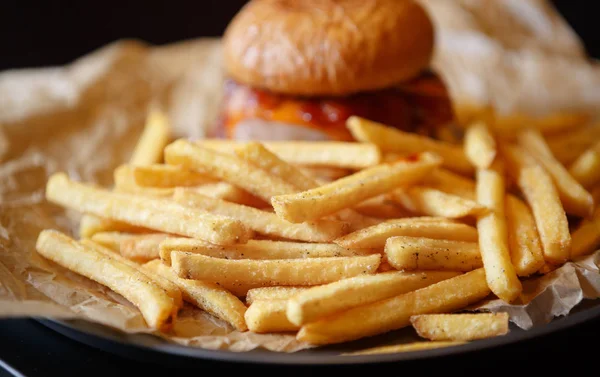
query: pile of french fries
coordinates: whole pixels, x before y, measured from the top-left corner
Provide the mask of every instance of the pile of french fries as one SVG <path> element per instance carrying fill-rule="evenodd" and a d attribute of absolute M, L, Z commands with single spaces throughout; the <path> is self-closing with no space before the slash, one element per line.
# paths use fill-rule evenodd
<path fill-rule="evenodd" d="M 153 110 L 130 161 L 114 170 L 114 187 L 104 188 L 71 180 L 65 173 L 56 173 L 48 179 L 46 194 L 48 201 L 83 213 L 78 238 L 51 229 L 40 232 L 36 251 L 48 259 L 114 290 L 139 308 L 149 327 L 167 333 L 185 302 L 206 311 L 240 331 L 263 333 L 293 332 L 299 340 L 318 345 L 344 342 L 412 326 L 425 341 L 367 352 L 389 352 L 447 346 L 508 333 L 508 314 L 460 312 L 466 307 L 494 295 L 507 302 L 516 302 L 522 292 L 522 279 L 552 271 L 564 263 L 593 251 L 600 243 L 600 211 L 594 206 L 600 192 L 600 142 L 593 143 L 599 127 L 583 126 L 564 135 L 544 135 L 534 129 L 524 129 L 512 138 L 499 138 L 481 121 L 466 128 L 462 145 L 405 132 L 353 116 L 346 123 L 357 142 L 239 142 L 228 140 L 172 140 L 166 115 Z"/>

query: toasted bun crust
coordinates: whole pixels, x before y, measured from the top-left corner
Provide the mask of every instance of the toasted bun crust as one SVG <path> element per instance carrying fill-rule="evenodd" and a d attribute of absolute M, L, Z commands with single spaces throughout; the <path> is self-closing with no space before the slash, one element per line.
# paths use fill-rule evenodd
<path fill-rule="evenodd" d="M 232 78 L 244 84 L 285 94 L 313 96 L 320 95 L 343 95 L 388 87 L 414 76 L 427 67 L 432 56 L 434 37 L 433 26 L 427 14 L 415 1 L 407 0 L 251 0 L 231 21 L 224 35 L 224 57 L 226 70 Z"/>

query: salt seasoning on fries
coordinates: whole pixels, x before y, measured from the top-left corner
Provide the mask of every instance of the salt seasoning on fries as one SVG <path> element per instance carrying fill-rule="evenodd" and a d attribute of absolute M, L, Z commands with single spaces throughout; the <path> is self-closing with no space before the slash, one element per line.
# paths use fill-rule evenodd
<path fill-rule="evenodd" d="M 427 238 L 396 236 L 387 239 L 385 246 L 385 252 L 388 262 L 395 268 L 399 270 L 439 270 L 462 271 L 467 272 L 482 267 L 482 260 L 480 251 L 477 242 L 472 242 L 443 240 L 439 240 Z"/>
<path fill-rule="evenodd" d="M 311 288 L 312 287 L 304 287 L 282 286 L 277 286 L 275 287 L 263 287 L 251 289 L 247 292 L 245 301 L 247 305 L 251 305 L 254 301 L 265 300 L 281 300 L 285 301 L 293 297 L 301 292 Z"/>
<path fill-rule="evenodd" d="M 544 259 L 539 235 L 535 224 L 535 220 L 529 208 L 519 199 L 511 195 L 507 195 L 505 206 L 509 248 L 511 255 L 511 260 L 516 272 L 518 276 L 528 276 L 539 270 L 544 264 Z"/>

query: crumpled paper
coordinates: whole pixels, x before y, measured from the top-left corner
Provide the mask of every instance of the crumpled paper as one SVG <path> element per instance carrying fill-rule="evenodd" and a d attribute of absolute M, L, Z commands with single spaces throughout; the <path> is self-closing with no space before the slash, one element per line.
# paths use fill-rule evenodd
<path fill-rule="evenodd" d="M 73 178 L 106 186 L 112 185 L 112 170 L 128 159 L 149 109 L 159 107 L 168 113 L 176 137 L 202 138 L 209 133 L 219 110 L 223 76 L 220 40 L 203 38 L 160 47 L 150 46 L 138 41 L 128 40 L 116 42 L 63 67 L 15 70 L 0 73 L 0 316 L 37 316 L 55 318 L 77 318 L 100 323 L 130 333 L 150 333 L 137 309 L 112 291 L 45 260 L 35 253 L 35 241 L 41 229 L 52 228 L 74 234 L 81 215 L 52 205 L 43 200 L 46 178 L 55 171 L 65 171 Z M 465 1 L 423 0 L 434 19 L 438 36 L 433 67 L 449 85 L 451 95 L 458 106 L 468 103 L 484 109 L 494 105 L 499 113 L 549 114 L 567 109 L 591 109 L 591 104 L 598 99 L 600 77 L 595 66 L 586 62 L 580 42 L 564 22 L 541 1 Z M 497 300 L 482 303 L 479 308 L 510 311 L 514 323 L 525 329 L 547 322 L 556 316 L 566 315 L 584 298 L 600 298 L 599 253 L 568 264 L 545 276 L 524 280 L 524 296 L 517 304 L 507 305 Z M 266 334 L 240 333 L 221 321 L 187 305 L 182 311 L 172 334 L 158 334 L 171 341 L 190 346 L 237 351 L 247 351 L 260 347 L 273 351 L 292 352 L 310 347 L 290 334 Z M 541 72 L 560 72 L 564 60 L 577 70 L 570 75 L 561 75 L 560 83 Z M 494 68 L 471 70 L 474 63 L 486 65 L 489 59 L 497 62 Z M 483 54 L 468 41 L 475 41 L 494 54 Z M 511 84 L 509 93 L 498 83 L 504 80 Z M 536 71 L 537 64 L 547 67 L 547 71 Z M 501 12 L 502 17 L 494 18 L 494 12 Z M 514 70 L 506 67 L 512 60 Z"/>

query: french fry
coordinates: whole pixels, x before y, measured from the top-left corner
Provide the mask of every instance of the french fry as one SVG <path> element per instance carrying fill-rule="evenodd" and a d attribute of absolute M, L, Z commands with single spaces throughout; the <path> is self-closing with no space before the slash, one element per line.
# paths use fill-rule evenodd
<path fill-rule="evenodd" d="M 425 153 L 415 162 L 400 161 L 396 163 L 380 165 L 360 171 L 354 174 L 314 189 L 294 194 L 274 196 L 271 201 L 277 215 L 288 221 L 296 223 L 315 219 L 332 214 L 342 209 L 354 206 L 367 199 L 387 192 L 399 186 L 406 186 L 420 181 L 433 169 L 440 164 L 440 159 L 434 155 Z"/>
<path fill-rule="evenodd" d="M 428 187 L 466 199 L 471 200 L 476 200 L 476 185 L 473 180 L 454 173 L 445 169 L 438 168 L 432 172 L 431 176 L 422 184 Z"/>
<path fill-rule="evenodd" d="M 420 337 L 435 341 L 469 341 L 488 338 L 505 335 L 509 332 L 509 317 L 508 313 L 503 312 L 501 313 L 476 313 L 454 314 L 428 314 L 412 316 L 410 319 L 412 325 Z"/>
<path fill-rule="evenodd" d="M 600 139 L 600 124 L 591 124 L 587 126 L 580 127 L 575 130 L 571 130 L 567 132 L 558 133 L 554 135 L 548 135 L 547 140 L 548 146 L 557 160 L 565 165 L 569 165 L 574 161 L 584 152 L 593 145 L 596 141 Z"/>
<path fill-rule="evenodd" d="M 417 214 L 450 218 L 461 218 L 469 216 L 478 216 L 489 211 L 486 207 L 472 200 L 467 199 L 424 186 L 415 186 L 405 189 L 398 189 L 392 192 L 392 194 L 396 201 L 410 211 Z"/>
<path fill-rule="evenodd" d="M 226 245 L 245 242 L 251 237 L 251 231 L 243 226 L 240 222 L 181 205 L 164 199 L 137 196 L 130 194 L 111 192 L 76 182 L 70 181 L 65 173 L 55 173 L 48 180 L 46 190 L 46 196 L 49 201 L 83 212 L 132 224 L 168 233 L 203 239 L 213 243 Z"/>
<path fill-rule="evenodd" d="M 89 239 L 80 240 L 81 245 L 92 249 L 106 256 L 135 269 L 146 275 L 152 281 L 166 292 L 172 299 L 177 308 L 181 308 L 183 305 L 182 293 L 176 285 L 163 277 L 158 276 L 151 271 L 144 270 L 141 264 L 136 263 Z"/>
<path fill-rule="evenodd" d="M 145 274 L 132 267 L 117 261 L 91 248 L 82 245 L 62 233 L 52 230 L 44 230 L 39 234 L 36 245 L 36 250 L 44 257 L 64 267 L 99 283 L 122 295 L 139 309 L 148 325 L 152 328 L 164 330 L 170 327 L 177 313 L 177 307 L 171 297 Z"/>
<path fill-rule="evenodd" d="M 401 272 L 397 271 L 372 275 L 356 276 L 328 284 L 310 288 L 297 293 L 287 301 L 287 317 L 290 322 L 296 325 L 301 325 L 359 306 L 385 299 L 418 289 L 458 275 L 458 272 L 441 271 L 419 272 Z"/>
<path fill-rule="evenodd" d="M 145 166 L 134 166 L 124 165 L 130 170 L 133 177 L 133 182 L 139 186 L 146 187 L 164 188 L 196 186 L 208 183 L 215 183 L 214 179 L 205 176 L 193 171 L 180 168 L 182 167 L 160 164 L 154 164 Z"/>
<path fill-rule="evenodd" d="M 590 188 L 592 187 L 600 181 L 600 140 L 581 154 L 572 164 L 569 168 L 569 172 L 573 178 L 579 182 L 583 187 Z"/>
<path fill-rule="evenodd" d="M 178 165 L 188 169 L 192 169 L 201 173 L 230 183 L 245 190 L 262 199 L 269 202 L 272 196 L 294 193 L 298 191 L 294 186 L 248 162 L 232 155 L 218 152 L 210 149 L 201 147 L 191 142 L 181 139 L 172 143 L 165 148 L 165 161 L 171 165 Z"/>
<path fill-rule="evenodd" d="M 346 249 L 335 244 L 325 243 L 306 243 L 282 241 L 258 240 L 250 240 L 245 244 L 235 245 L 226 247 L 212 244 L 204 241 L 187 238 L 166 238 L 160 245 L 160 255 L 164 264 L 171 265 L 170 255 L 172 251 L 183 251 L 193 253 L 199 253 L 204 255 L 218 258 L 233 259 L 251 259 L 258 260 L 320 258 L 350 256 L 362 256 L 376 253 L 377 249 Z"/>
<path fill-rule="evenodd" d="M 171 251 L 171 267 L 180 277 L 224 283 L 231 282 L 250 283 L 264 286 L 285 285 L 300 286 L 325 284 L 345 278 L 363 274 L 374 273 L 379 265 L 381 256 L 376 254 L 365 256 L 270 260 L 230 260 L 211 257 L 199 254 L 176 251 Z"/>
<path fill-rule="evenodd" d="M 79 226 L 79 234 L 80 238 L 91 238 L 94 234 L 104 232 L 114 232 L 112 231 L 127 233 L 143 233 L 152 232 L 152 230 L 123 222 L 107 219 L 92 215 L 87 214 L 82 217 Z"/>
<path fill-rule="evenodd" d="M 298 340 L 314 344 L 327 344 L 344 342 L 378 334 L 402 328 L 410 325 L 410 317 L 417 314 L 446 313 L 461 309 L 486 297 L 490 292 L 483 269 L 479 269 L 448 279 L 417 290 L 373 303 L 360 306 L 305 325 L 300 330 L 297 335 Z"/>
<path fill-rule="evenodd" d="M 298 169 L 306 175 L 311 177 L 314 181 L 326 183 L 338 179 L 351 174 L 351 170 L 347 169 L 327 166 L 308 166 L 296 165 Z"/>
<path fill-rule="evenodd" d="M 445 218 L 439 218 L 441 221 L 423 221 L 418 217 L 413 218 L 409 218 L 390 220 L 343 236 L 333 241 L 339 245 L 346 248 L 383 248 L 387 239 L 394 236 L 425 237 L 425 238 L 475 242 L 478 238 L 476 229 L 474 227 L 461 223 L 449 221 Z"/>
<path fill-rule="evenodd" d="M 511 260 L 516 272 L 518 276 L 528 276 L 534 273 L 540 269 L 544 263 L 544 260 L 539 236 L 532 213 L 525 203 L 519 199 L 511 195 L 507 195 L 505 204 L 506 208 L 506 216 L 509 248 L 511 255 Z"/>
<path fill-rule="evenodd" d="M 465 155 L 472 165 L 476 167 L 476 168 L 485 169 L 490 167 L 496 156 L 497 152 L 495 139 L 485 123 L 479 121 L 468 127 L 465 133 L 464 140 Z"/>
<path fill-rule="evenodd" d="M 122 240 L 120 244 L 120 254 L 127 258 L 139 262 L 145 262 L 159 258 L 159 246 L 162 241 L 170 236 L 161 232 L 156 234 L 144 235 L 135 235 L 127 239 Z"/>
<path fill-rule="evenodd" d="M 418 342 L 414 342 L 402 344 L 385 346 L 375 347 L 353 352 L 343 354 L 341 355 L 348 356 L 370 355 L 377 354 L 386 354 L 408 352 L 442 348 L 461 345 L 467 343 L 463 341 L 420 341 Z"/>
<path fill-rule="evenodd" d="M 537 272 L 539 274 L 540 274 L 544 275 L 554 271 L 555 270 L 560 266 L 546 262 Z"/>
<path fill-rule="evenodd" d="M 114 170 L 114 175 L 115 191 L 155 197 L 169 197 L 173 195 L 173 188 L 151 187 L 145 187 L 138 185 L 135 181 L 133 174 L 133 169 L 132 165 L 121 165 Z"/>
<path fill-rule="evenodd" d="M 591 194 L 571 176 L 566 168 L 558 161 L 554 157 L 540 132 L 532 129 L 528 129 L 518 133 L 518 141 L 522 148 L 528 151 L 547 172 L 551 176 L 565 210 L 568 213 L 582 217 L 590 216 L 594 209 L 594 201 Z"/>
<path fill-rule="evenodd" d="M 355 211 L 365 216 L 370 216 L 375 218 L 394 219 L 405 217 L 408 217 L 412 214 L 407 210 L 398 204 L 396 202 L 389 193 L 379 195 L 365 200 L 353 207 Z"/>
<path fill-rule="evenodd" d="M 373 143 L 378 146 L 382 152 L 396 152 L 406 154 L 410 154 L 428 152 L 432 152 L 442 157 L 443 160 L 442 165 L 454 171 L 465 174 L 473 174 L 473 168 L 469 162 L 460 146 L 434 140 L 427 137 L 411 133 L 405 132 L 374 122 L 355 116 L 351 116 L 347 121 L 347 127 L 357 141 Z"/>
<path fill-rule="evenodd" d="M 395 268 L 399 270 L 439 270 L 460 271 L 467 272 L 482 267 L 482 260 L 478 245 L 474 242 L 439 240 L 426 238 L 395 236 L 388 239 L 385 244 L 385 252 L 388 262 Z"/>
<path fill-rule="evenodd" d="M 164 147 L 168 144 L 171 132 L 168 118 L 162 111 L 154 110 L 149 113 L 145 126 L 130 158 L 131 165 L 150 165 L 161 161 Z"/>
<path fill-rule="evenodd" d="M 288 319 L 286 315 L 286 300 L 259 300 L 253 302 L 248 308 L 245 314 L 245 320 L 250 331 L 257 333 L 286 332 L 295 331 L 299 330 L 299 326 L 292 324 Z"/>
<path fill-rule="evenodd" d="M 568 222 L 557 191 L 551 178 L 541 166 L 521 148 L 514 146 L 504 146 L 502 153 L 506 160 L 509 172 L 517 183 L 532 211 L 540 237 L 545 260 L 552 263 L 561 264 L 569 258 L 571 246 L 571 237 Z"/>
<path fill-rule="evenodd" d="M 306 175 L 299 169 L 292 165 L 284 161 L 275 154 L 264 147 L 263 144 L 256 142 L 249 142 L 235 147 L 234 152 L 239 158 L 256 165 L 269 173 L 274 175 L 291 184 L 299 190 L 307 190 L 319 186 L 313 178 Z"/>
<path fill-rule="evenodd" d="M 305 141 L 264 141 L 263 144 L 266 148 L 283 160 L 293 164 L 314 167 L 332 167 L 348 169 L 363 169 L 380 163 L 381 155 L 377 146 L 369 143 L 339 142 L 327 142 L 321 141 L 317 142 Z M 209 139 L 205 139 L 197 142 L 198 145 L 225 153 L 229 152 L 232 153 L 236 145 L 240 144 L 240 141 Z"/>
<path fill-rule="evenodd" d="M 571 233 L 572 241 L 572 245 L 570 257 L 571 259 L 575 259 L 581 256 L 592 253 L 600 244 L 600 206 L 596 208 L 591 218 L 583 219 L 576 229 Z M 596 198 L 600 193 L 600 188 L 596 188 L 592 193 Z"/>
<path fill-rule="evenodd" d="M 136 236 L 136 235 L 131 233 L 115 232 L 100 232 L 92 235 L 90 239 L 96 243 L 101 245 L 117 253 L 120 253 L 121 242 Z"/>
<path fill-rule="evenodd" d="M 221 199 L 230 202 L 253 207 L 258 208 L 263 208 L 271 205 L 263 200 L 251 194 L 246 191 L 226 182 L 218 182 L 214 183 L 207 183 L 197 187 L 189 188 L 189 190 L 209 197 Z"/>
<path fill-rule="evenodd" d="M 284 301 L 292 297 L 305 290 L 310 289 L 310 287 L 301 287 L 279 286 L 274 287 L 262 287 L 251 289 L 247 292 L 245 300 L 247 305 L 251 305 L 254 301 L 273 300 L 280 300 Z"/>
<path fill-rule="evenodd" d="M 197 208 L 213 214 L 235 219 L 248 228 L 256 231 L 262 234 L 310 242 L 328 242 L 346 233 L 348 229 L 348 224 L 334 220 L 321 220 L 314 222 L 308 222 L 292 224 L 282 219 L 275 214 L 254 208 L 207 197 L 189 190 L 190 189 L 177 188 L 173 197 L 175 201 L 191 208 Z"/>
<path fill-rule="evenodd" d="M 178 287 L 183 294 L 184 300 L 213 315 L 229 323 L 239 331 L 246 331 L 247 328 L 244 317 L 247 308 L 238 298 L 223 288 L 213 283 L 183 279 L 177 276 L 172 270 L 157 260 L 153 260 L 143 265 L 144 269 L 150 271 L 156 275 L 167 279 Z"/>

